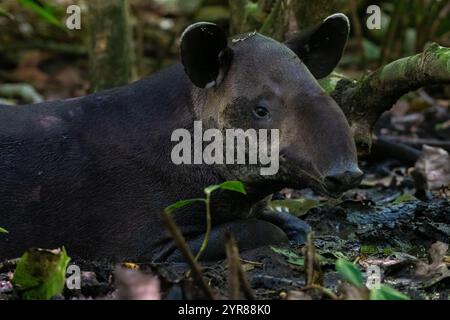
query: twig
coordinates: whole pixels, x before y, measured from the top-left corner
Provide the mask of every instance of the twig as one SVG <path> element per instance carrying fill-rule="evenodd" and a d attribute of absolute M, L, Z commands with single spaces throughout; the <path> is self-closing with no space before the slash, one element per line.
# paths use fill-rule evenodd
<path fill-rule="evenodd" d="M 0 95 L 6 97 L 18 97 L 22 98 L 25 102 L 30 103 L 38 103 L 43 102 L 43 97 L 29 84 L 20 83 L 18 84 L 4 84 L 0 85 Z"/>
<path fill-rule="evenodd" d="M 247 279 L 244 271 L 242 267 L 238 249 L 236 242 L 234 238 L 231 234 L 227 233 L 226 236 L 226 248 L 229 267 L 229 277 L 230 295 L 230 299 L 234 300 L 239 298 L 239 288 L 241 288 L 243 292 L 245 298 L 249 300 L 255 300 L 255 296 Z"/>
<path fill-rule="evenodd" d="M 318 277 L 318 273 L 316 269 L 318 267 L 316 253 L 316 249 L 314 245 L 314 235 L 311 231 L 311 233 L 309 233 L 307 237 L 307 241 L 306 245 L 304 249 L 305 261 L 306 276 L 307 282 L 307 286 L 313 285 L 317 283 Z"/>
<path fill-rule="evenodd" d="M 444 141 L 432 139 L 409 138 L 403 137 L 387 136 L 383 136 L 383 140 L 387 141 L 391 143 L 401 143 L 409 146 L 412 147 L 420 149 L 425 145 L 431 146 L 434 147 L 438 147 L 450 152 L 450 141 Z"/>
<path fill-rule="evenodd" d="M 239 257 L 237 250 L 236 245 L 231 235 L 232 234 L 227 233 L 226 236 L 225 246 L 226 250 L 228 266 L 228 275 L 229 297 L 230 300 L 239 300 L 240 296 L 240 290 L 239 267 L 240 262 Z"/>
<path fill-rule="evenodd" d="M 198 261 L 203 253 L 206 249 L 209 241 L 212 228 L 211 204 L 211 193 L 207 193 L 206 196 L 205 202 L 206 208 L 206 230 L 204 239 L 198 252 L 195 257 L 195 261 Z"/>
<path fill-rule="evenodd" d="M 262 266 L 263 264 L 264 263 L 253 261 L 252 261 L 244 259 L 241 258 L 240 260 L 242 264 L 243 263 L 254 265 L 257 266 Z"/>
<path fill-rule="evenodd" d="M 378 138 L 374 139 L 373 146 L 373 150 L 372 154 L 389 158 L 393 158 L 402 162 L 409 166 L 411 166 L 415 164 L 419 158 L 422 153 L 418 150 L 402 143 L 396 141 L 388 140 L 384 138 Z"/>
<path fill-rule="evenodd" d="M 205 280 L 202 273 L 201 268 L 195 260 L 194 256 L 191 250 L 187 244 L 185 239 L 170 213 L 164 211 L 162 215 L 165 225 L 168 230 L 172 236 L 176 244 L 180 250 L 183 256 L 189 265 L 193 273 L 194 277 L 203 291 L 205 295 L 208 299 L 214 300 L 214 295 L 210 287 Z"/>
<path fill-rule="evenodd" d="M 326 288 L 319 285 L 311 284 L 313 285 L 308 285 L 304 287 L 299 289 L 299 291 L 301 291 L 318 290 L 327 295 L 332 299 L 335 300 L 339 300 L 340 298 L 330 290 Z"/>
<path fill-rule="evenodd" d="M 246 299 L 250 300 L 254 300 L 256 299 L 254 295 L 253 291 L 243 269 L 241 265 L 239 265 L 239 270 L 238 268 L 239 274 L 239 278 L 241 283 L 241 287 L 243 292 Z"/>

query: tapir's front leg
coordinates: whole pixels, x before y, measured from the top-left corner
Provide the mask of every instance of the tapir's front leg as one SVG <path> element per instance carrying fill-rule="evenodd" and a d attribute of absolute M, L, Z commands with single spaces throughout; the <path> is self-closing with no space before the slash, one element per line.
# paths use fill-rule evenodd
<path fill-rule="evenodd" d="M 306 243 L 307 236 L 310 231 L 311 233 L 311 227 L 307 223 L 295 216 L 289 213 L 281 212 L 274 212 L 267 208 L 263 211 L 259 217 L 261 219 L 271 223 L 277 226 L 285 232 L 291 243 L 298 244 L 302 244 Z"/>
<path fill-rule="evenodd" d="M 302 220 L 295 216 L 289 213 L 285 212 L 277 212 L 273 211 L 269 208 L 269 204 L 272 197 L 271 195 L 263 200 L 254 205 L 252 212 L 252 216 L 256 217 L 261 220 L 269 222 L 275 225 L 284 231 L 289 239 L 291 243 L 299 245 L 306 243 L 307 236 L 310 231 L 311 233 L 311 227 L 306 223 Z"/>
<path fill-rule="evenodd" d="M 284 243 L 288 243 L 288 238 L 285 232 L 275 225 L 267 221 L 256 219 L 250 219 L 246 220 L 238 220 L 214 227 L 211 232 L 207 247 L 202 255 L 201 260 L 206 261 L 214 261 L 226 258 L 224 242 L 226 233 L 232 234 L 235 238 L 240 251 L 244 251 L 268 245 L 274 245 Z M 204 235 L 189 241 L 188 242 L 194 253 L 198 252 L 204 239 Z M 169 262 L 178 262 L 184 260 L 179 250 L 176 250 L 168 259 Z"/>

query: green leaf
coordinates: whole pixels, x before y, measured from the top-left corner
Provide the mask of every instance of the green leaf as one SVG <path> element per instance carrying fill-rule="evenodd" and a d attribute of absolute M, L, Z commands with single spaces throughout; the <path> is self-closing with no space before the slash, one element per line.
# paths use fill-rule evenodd
<path fill-rule="evenodd" d="M 269 207 L 274 211 L 286 209 L 292 214 L 298 217 L 300 217 L 308 213 L 311 209 L 315 208 L 320 204 L 318 200 L 303 198 L 298 199 L 276 200 L 269 202 Z"/>
<path fill-rule="evenodd" d="M 374 255 L 379 253 L 380 251 L 376 246 L 370 245 L 362 245 L 360 249 L 360 253 L 364 255 Z"/>
<path fill-rule="evenodd" d="M 410 298 L 402 293 L 386 285 L 382 284 L 380 288 L 371 290 L 370 299 L 371 300 L 410 300 Z"/>
<path fill-rule="evenodd" d="M 205 202 L 205 199 L 189 199 L 187 200 L 182 200 L 175 203 L 169 206 L 165 209 L 166 212 L 171 213 L 172 213 L 178 209 L 192 204 L 198 202 Z"/>
<path fill-rule="evenodd" d="M 19 3 L 26 7 L 30 8 L 32 10 L 36 13 L 42 18 L 46 21 L 51 24 L 59 27 L 62 28 L 61 22 L 59 20 L 51 11 L 48 7 L 45 7 L 40 5 L 34 1 L 32 0 L 19 0 Z"/>
<path fill-rule="evenodd" d="M 396 198 L 393 202 L 393 204 L 399 204 L 407 202 L 414 201 L 418 200 L 415 196 L 409 193 L 406 193 Z"/>
<path fill-rule="evenodd" d="M 246 194 L 246 191 L 244 186 L 242 182 L 238 181 L 228 181 L 218 185 L 213 185 L 208 187 L 204 189 L 205 194 L 209 195 L 213 192 L 220 189 L 223 190 L 227 190 L 237 192 L 244 194 Z"/>
<path fill-rule="evenodd" d="M 198 12 L 195 17 L 196 22 L 197 21 L 212 21 L 210 22 L 225 20 L 229 19 L 230 16 L 230 12 L 228 8 L 224 6 L 219 6 L 209 5 L 204 7 L 203 7 L 196 12 Z"/>
<path fill-rule="evenodd" d="M 239 193 L 246 194 L 246 190 L 243 183 L 239 181 L 229 181 L 225 182 L 220 185 L 220 189 L 234 191 Z"/>
<path fill-rule="evenodd" d="M 363 39 L 362 45 L 363 45 L 364 52 L 364 56 L 369 60 L 378 60 L 381 54 L 381 48 L 372 42 L 366 39 Z"/>
<path fill-rule="evenodd" d="M 282 255 L 287 258 L 287 262 L 293 265 L 300 266 L 304 267 L 304 258 L 301 257 L 296 253 L 288 249 L 279 248 L 275 247 L 271 247 L 272 251 L 281 255 Z"/>
<path fill-rule="evenodd" d="M 359 288 L 363 288 L 364 284 L 363 276 L 360 270 L 352 263 L 344 259 L 338 259 L 336 263 L 336 270 L 344 280 L 345 280 L 351 284 Z"/>
<path fill-rule="evenodd" d="M 346 260 L 348 259 L 346 255 L 339 251 L 332 251 L 334 252 L 329 252 L 337 259 L 342 259 Z"/>
<path fill-rule="evenodd" d="M 0 7 L 0 16 L 2 16 L 11 17 L 11 16 L 4 8 Z"/>
<path fill-rule="evenodd" d="M 64 289 L 67 266 L 70 260 L 64 248 L 55 250 L 32 249 L 26 252 L 21 258 L 16 268 L 12 282 L 16 291 L 24 300 L 48 300 L 57 295 L 60 295 Z"/>
<path fill-rule="evenodd" d="M 220 187 L 219 185 L 212 185 L 210 186 L 209 186 L 204 189 L 204 193 L 207 195 L 209 195 L 215 191 L 221 188 Z"/>
<path fill-rule="evenodd" d="M 3 233 L 7 234 L 9 232 L 7 230 L 0 227 L 0 234 Z"/>

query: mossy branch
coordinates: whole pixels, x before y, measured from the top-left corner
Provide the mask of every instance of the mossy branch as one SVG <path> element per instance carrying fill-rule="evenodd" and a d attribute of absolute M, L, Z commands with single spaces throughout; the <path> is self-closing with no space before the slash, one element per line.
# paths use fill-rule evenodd
<path fill-rule="evenodd" d="M 450 83 L 450 48 L 441 47 L 437 44 L 431 44 L 425 51 L 419 54 L 398 60 L 384 66 L 359 81 L 354 81 L 339 75 L 333 75 L 321 81 L 321 85 L 330 93 L 344 111 L 350 123 L 357 144 L 362 152 L 370 149 L 372 142 L 372 132 L 375 125 L 382 113 L 388 110 L 405 94 L 425 86 Z"/>

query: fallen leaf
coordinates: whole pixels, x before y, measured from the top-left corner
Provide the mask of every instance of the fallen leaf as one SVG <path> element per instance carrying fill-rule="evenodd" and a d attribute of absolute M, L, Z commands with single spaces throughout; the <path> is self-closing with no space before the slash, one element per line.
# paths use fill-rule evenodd
<path fill-rule="evenodd" d="M 344 280 L 356 287 L 361 288 L 365 287 L 364 286 L 364 281 L 362 273 L 357 266 L 356 266 L 352 263 L 346 260 L 342 259 L 338 259 L 336 263 L 336 270 Z"/>
<path fill-rule="evenodd" d="M 301 301 L 312 300 L 312 297 L 306 293 L 301 291 L 290 291 L 287 295 L 286 300 L 294 300 Z"/>
<path fill-rule="evenodd" d="M 379 288 L 371 290 L 370 296 L 370 300 L 410 300 L 410 298 L 402 293 L 386 285 L 382 284 Z"/>
<path fill-rule="evenodd" d="M 342 284 L 339 288 L 343 295 L 345 299 L 345 300 L 349 300 L 353 301 L 358 300 L 368 300 L 370 295 L 370 291 L 365 287 L 357 287 L 353 285 L 346 284 Z"/>
<path fill-rule="evenodd" d="M 140 268 L 138 264 L 128 262 L 124 262 L 122 265 L 123 268 L 128 269 L 138 270 Z"/>
<path fill-rule="evenodd" d="M 398 204 L 406 202 L 415 201 L 419 200 L 413 195 L 409 193 L 405 193 L 395 199 L 393 202 L 393 204 Z"/>
<path fill-rule="evenodd" d="M 160 289 L 160 284 L 158 278 L 144 273 L 138 270 L 134 269 L 117 268 L 115 272 L 115 278 L 117 290 L 116 295 L 116 299 L 121 300 L 161 300 Z"/>
<path fill-rule="evenodd" d="M 372 177 L 368 175 L 368 176 L 364 178 L 361 184 L 363 186 L 373 187 L 378 186 L 388 187 L 392 184 L 393 176 L 388 176 L 381 178 L 377 178 L 373 176 Z"/>
<path fill-rule="evenodd" d="M 269 206 L 272 210 L 279 212 L 283 212 L 290 213 L 298 217 L 304 216 L 306 214 L 312 209 L 317 207 L 319 205 L 319 201 L 312 199 L 302 198 L 297 199 L 279 200 L 270 201 Z"/>
<path fill-rule="evenodd" d="M 430 147 L 425 145 L 421 156 L 417 162 L 415 166 L 416 169 L 421 171 L 425 174 L 428 184 L 429 190 L 437 190 L 444 186 L 448 186 L 450 183 L 450 157 L 447 151 L 441 148 Z"/>
<path fill-rule="evenodd" d="M 53 297 L 61 294 L 65 285 L 66 269 L 70 260 L 64 248 L 55 250 L 31 249 L 22 256 L 15 271 L 12 281 L 14 288 L 24 300 L 48 300 Z"/>
<path fill-rule="evenodd" d="M 446 253 L 449 247 L 447 243 L 437 242 L 431 246 L 431 248 L 429 252 L 430 256 L 430 263 L 428 264 L 424 262 L 418 262 L 416 266 L 416 274 L 419 280 L 419 286 L 423 288 L 428 288 L 445 279 L 450 277 L 450 272 L 445 261 Z"/>
<path fill-rule="evenodd" d="M 289 249 L 271 247 L 271 248 L 274 252 L 279 254 L 287 258 L 287 262 L 290 264 L 303 267 L 305 262 L 304 258 L 300 257 L 297 253 Z"/>

